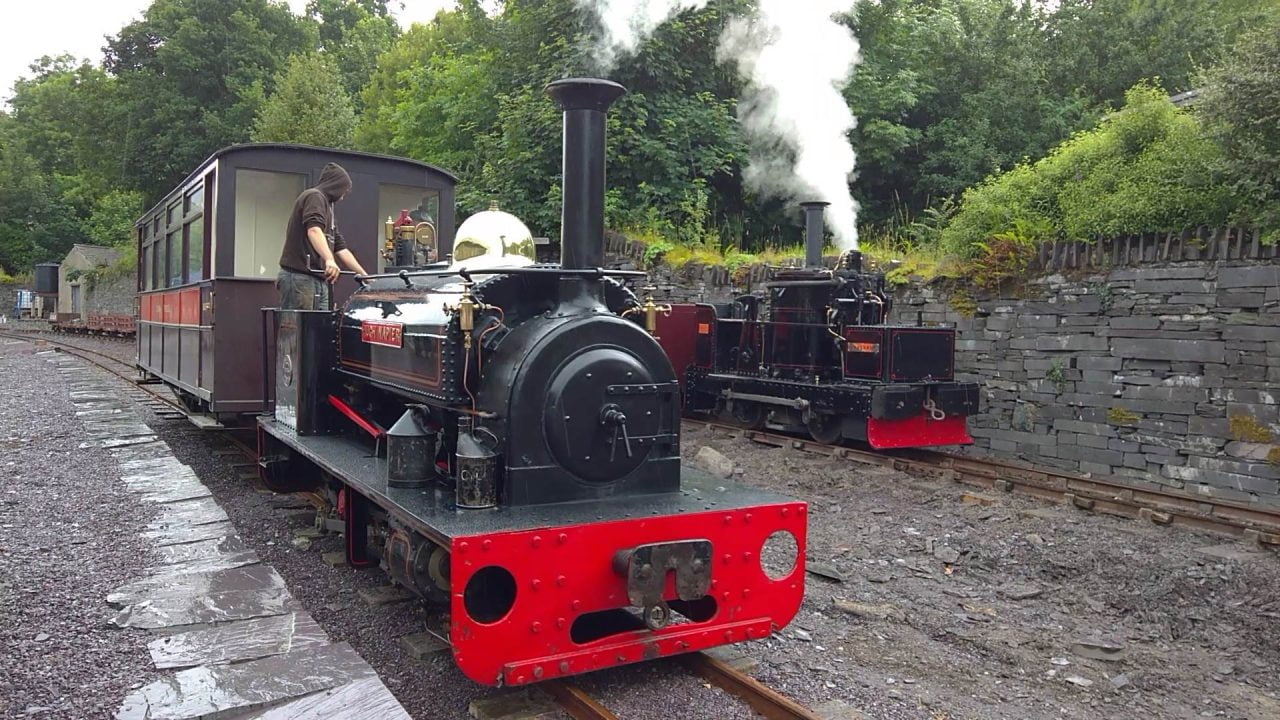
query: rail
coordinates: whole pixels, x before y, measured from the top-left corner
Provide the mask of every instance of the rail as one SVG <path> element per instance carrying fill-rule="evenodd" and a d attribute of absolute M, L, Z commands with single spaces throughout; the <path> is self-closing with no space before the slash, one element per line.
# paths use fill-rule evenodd
<path fill-rule="evenodd" d="M 702 679 L 744 702 L 755 712 L 767 720 L 823 720 L 816 713 L 767 686 L 749 675 L 718 659 L 704 653 L 692 653 L 675 659 Z M 564 680 L 549 680 L 537 686 L 555 701 L 565 713 L 575 720 L 617 720 L 617 715 L 577 685 Z"/>
<path fill-rule="evenodd" d="M 740 699 L 767 720 L 820 720 L 820 716 L 748 675 L 717 659 L 703 653 L 693 653 L 677 659 L 709 683 Z M 574 720 L 617 720 L 617 715 L 578 686 L 566 680 L 549 680 L 538 685 Z M 103 352 L 53 339 L 39 338 L 48 343 L 80 357 L 116 376 L 129 381 L 137 388 L 185 413 L 185 409 L 180 402 L 148 387 L 134 383 L 135 367 L 120 359 Z M 28 340 L 41 333 L 0 331 L 0 336 Z M 231 440 L 247 454 L 256 454 L 254 449 L 232 437 Z M 308 497 L 313 505 L 318 498 Z"/>

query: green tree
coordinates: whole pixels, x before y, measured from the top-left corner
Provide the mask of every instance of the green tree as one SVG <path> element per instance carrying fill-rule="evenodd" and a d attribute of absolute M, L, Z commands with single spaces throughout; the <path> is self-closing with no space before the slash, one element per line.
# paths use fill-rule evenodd
<path fill-rule="evenodd" d="M 1223 172 L 1227 175 L 1237 195 L 1243 200 L 1238 219 L 1255 223 L 1268 232 L 1268 242 L 1280 241 L 1280 19 L 1273 19 L 1240 38 L 1221 64 L 1205 72 L 1201 78 L 1204 89 L 1195 111 L 1203 118 L 1208 132 L 1224 149 Z"/>
<path fill-rule="evenodd" d="M 111 154 L 119 149 L 111 125 L 119 116 L 115 81 L 96 68 L 63 55 L 57 58 L 44 57 L 31 66 L 31 75 L 15 83 L 11 115 L 5 115 L 0 132 L 0 265 L 8 272 L 27 272 L 33 262 L 60 260 L 74 242 L 93 241 L 114 243 L 128 240 L 140 203 L 129 193 L 120 189 L 122 181 L 118 159 Z M 114 231 L 97 236 L 93 232 L 110 226 Z M 132 197 L 135 201 L 126 207 L 123 197 Z"/>
<path fill-rule="evenodd" d="M 13 112 L 9 141 L 30 155 L 47 174 L 81 175 L 101 193 L 125 182 L 119 158 L 121 147 L 116 129 L 121 119 L 122 110 L 117 83 L 99 68 L 65 55 L 54 58 L 44 57 L 30 66 L 31 76 L 16 81 L 10 102 Z"/>
<path fill-rule="evenodd" d="M 481 55 L 487 51 L 487 31 L 492 23 L 476 0 L 464 0 L 456 10 L 439 13 L 430 23 L 415 24 L 397 39 L 390 49 L 378 57 L 376 67 L 360 94 L 362 108 L 356 133 L 357 147 L 374 152 L 393 152 L 393 138 L 407 136 L 399 113 L 401 104 L 409 99 L 410 87 L 420 72 L 436 58 L 447 58 L 469 53 Z M 467 96 L 474 94 L 468 89 Z"/>
<path fill-rule="evenodd" d="M 142 196 L 140 192 L 125 190 L 112 190 L 95 199 L 91 212 L 85 223 L 86 233 L 94 243 L 109 246 L 131 246 L 134 242 L 134 223 L 144 210 Z"/>
<path fill-rule="evenodd" d="M 253 140 L 264 142 L 290 142 L 340 148 L 352 148 L 356 117 L 349 97 L 338 80 L 338 71 L 334 62 L 324 55 L 317 52 L 294 57 L 276 82 L 276 92 L 265 102 L 254 126 Z"/>
<path fill-rule="evenodd" d="M 74 243 L 88 241 L 82 221 L 83 210 L 72 203 L 62 181 L 43 172 L 34 157 L 9 147 L 0 157 L 0 268 L 10 274 L 28 272 L 35 262 L 60 261 Z"/>
<path fill-rule="evenodd" d="M 334 59 L 347 93 L 359 104 L 359 93 L 368 83 L 378 66 L 378 57 L 389 50 L 394 44 L 399 34 L 399 26 L 389 11 L 386 0 L 309 0 L 306 10 L 307 16 L 318 22 L 319 47 Z"/>
<path fill-rule="evenodd" d="M 285 67 L 289 56 L 314 49 L 317 39 L 284 4 L 263 0 L 154 0 L 141 19 L 129 24 L 107 42 L 105 68 L 120 81 L 126 121 L 118 130 L 125 143 L 121 154 L 127 176 L 134 179 L 148 202 L 155 202 L 215 149 L 246 140 L 265 97 L 273 88 L 273 78 Z"/>
<path fill-rule="evenodd" d="M 1224 55 L 1235 37 L 1280 9 L 1275 0 L 1062 0 L 1052 19 L 1045 54 L 1051 58 L 1049 80 L 1052 87 L 1084 98 L 1089 104 L 1115 107 L 1122 103 L 1128 89 L 1141 81 L 1158 78 L 1162 87 L 1171 93 L 1191 88 L 1196 72 Z"/>

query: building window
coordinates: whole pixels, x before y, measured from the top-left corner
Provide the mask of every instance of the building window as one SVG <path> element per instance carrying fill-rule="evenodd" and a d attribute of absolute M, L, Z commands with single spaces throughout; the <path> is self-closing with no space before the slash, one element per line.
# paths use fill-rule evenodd
<path fill-rule="evenodd" d="M 300 174 L 238 169 L 236 173 L 234 213 L 234 274 L 238 277 L 273 277 L 279 272 L 279 260 L 283 247 L 286 228 L 295 200 L 305 187 L 305 176 Z"/>

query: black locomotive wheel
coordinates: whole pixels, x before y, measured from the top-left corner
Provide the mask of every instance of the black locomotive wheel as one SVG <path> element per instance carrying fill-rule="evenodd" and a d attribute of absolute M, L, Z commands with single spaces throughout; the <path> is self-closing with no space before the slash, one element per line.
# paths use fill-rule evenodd
<path fill-rule="evenodd" d="M 768 411 L 765 406 L 759 403 L 738 401 L 732 403 L 729 414 L 733 422 L 749 430 L 764 430 L 768 416 Z"/>
<path fill-rule="evenodd" d="M 817 442 L 824 444 L 834 444 L 840 441 L 842 437 L 841 429 L 842 423 L 842 416 L 813 413 L 806 425 L 810 436 Z"/>

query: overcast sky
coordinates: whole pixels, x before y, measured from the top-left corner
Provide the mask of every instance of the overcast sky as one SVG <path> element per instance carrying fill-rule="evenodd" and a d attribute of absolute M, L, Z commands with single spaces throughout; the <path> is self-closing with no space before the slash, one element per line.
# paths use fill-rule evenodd
<path fill-rule="evenodd" d="M 115 34 L 126 24 L 140 17 L 152 0 L 3 0 L 4 7 L 0 11 L 0 98 L 7 99 L 11 94 L 13 82 L 20 76 L 29 75 L 28 66 L 41 56 L 68 53 L 100 64 L 106 36 Z M 455 0 L 403 0 L 404 9 L 398 0 L 391 0 L 394 11 L 402 26 L 429 20 L 443 7 L 452 7 Z M 296 13 L 301 13 L 307 0 L 287 0 Z"/>

